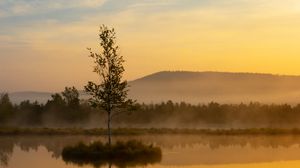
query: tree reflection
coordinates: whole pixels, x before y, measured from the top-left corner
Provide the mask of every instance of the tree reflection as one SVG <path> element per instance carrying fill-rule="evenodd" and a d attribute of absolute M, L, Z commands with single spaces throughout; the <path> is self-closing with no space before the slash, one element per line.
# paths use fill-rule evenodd
<path fill-rule="evenodd" d="M 139 167 L 137 166 L 145 167 L 148 165 L 150 165 L 161 162 L 161 156 L 153 158 L 145 157 L 142 159 L 140 158 L 128 160 L 118 159 L 120 160 L 85 160 L 75 159 L 63 160 L 68 164 L 73 164 L 79 166 L 84 166 L 88 165 L 92 166 L 96 168 L 105 167 L 106 165 L 110 168 L 113 166 L 115 166 L 119 168 L 134 167 Z"/>
<path fill-rule="evenodd" d="M 3 167 L 8 165 L 8 162 L 13 152 L 13 148 L 15 144 L 15 142 L 11 141 L 11 138 L 4 137 L 0 137 L 0 167 L 3 166 Z"/>
<path fill-rule="evenodd" d="M 3 166 L 7 166 L 8 164 L 8 162 L 10 155 L 9 153 L 1 152 L 0 153 L 0 165 Z"/>
<path fill-rule="evenodd" d="M 300 135 L 271 135 L 266 136 L 262 135 L 252 136 L 215 136 L 193 135 L 145 135 L 143 136 L 117 136 L 113 139 L 116 141 L 126 141 L 130 139 L 135 139 L 143 142 L 147 144 L 154 144 L 160 147 L 164 150 L 167 149 L 171 149 L 175 147 L 192 147 L 195 145 L 201 145 L 209 147 L 211 149 L 217 149 L 219 148 L 236 146 L 243 147 L 250 147 L 254 149 L 263 147 L 272 148 L 287 148 L 300 145 Z M 53 158 L 60 158 L 63 148 L 68 145 L 74 145 L 81 141 L 84 143 L 89 143 L 95 141 L 99 141 L 106 142 L 105 136 L 0 136 L 0 167 L 8 164 L 9 160 L 13 153 L 15 147 L 19 147 L 23 151 L 36 150 L 41 146 L 46 148 L 51 154 Z M 101 162 L 97 163 L 93 163 L 94 166 L 102 166 L 109 165 L 109 162 Z M 120 163 L 111 163 L 112 165 L 120 167 L 125 167 Z M 127 163 L 133 165 L 136 163 Z"/>
<path fill-rule="evenodd" d="M 133 140 L 128 141 L 124 142 L 119 141 L 113 144 L 108 143 L 104 144 L 98 141 L 93 143 L 87 144 L 79 143 L 74 146 L 68 146 L 64 148 L 62 153 L 62 157 L 65 162 L 70 163 L 76 164 L 81 166 L 86 165 L 91 165 L 95 167 L 99 167 L 103 165 L 114 165 L 120 168 L 142 166 L 146 166 L 149 164 L 159 163 L 162 158 L 162 152 L 160 148 L 152 145 L 147 145 L 139 141 Z"/>

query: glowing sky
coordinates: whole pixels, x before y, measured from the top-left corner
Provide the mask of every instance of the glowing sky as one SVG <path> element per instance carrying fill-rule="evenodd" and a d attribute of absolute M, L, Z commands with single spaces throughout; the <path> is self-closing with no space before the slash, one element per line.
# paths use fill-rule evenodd
<path fill-rule="evenodd" d="M 125 78 L 129 80 L 162 70 L 220 71 L 241 72 L 256 72 L 280 74 L 291 74 L 300 75 L 300 0 L 294 0 L 143 0 L 45 0 L 41 1 L 33 0 L 0 0 L 0 91 L 19 91 L 24 90 L 47 91 L 60 91 L 66 86 L 75 86 L 81 89 L 90 80 L 96 79 L 92 69 L 92 60 L 87 57 L 88 53 L 85 47 L 91 47 L 96 50 L 98 41 L 97 37 L 99 25 L 105 24 L 116 29 L 117 33 L 118 43 L 126 60 L 125 68 L 126 68 Z"/>

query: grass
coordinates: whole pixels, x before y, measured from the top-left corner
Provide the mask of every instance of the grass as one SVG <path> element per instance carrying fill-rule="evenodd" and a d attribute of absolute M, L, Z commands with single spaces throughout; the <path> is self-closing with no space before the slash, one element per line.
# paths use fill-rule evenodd
<path fill-rule="evenodd" d="M 113 164 L 119 167 L 134 166 L 151 164 L 156 163 L 161 161 L 162 153 L 160 148 L 152 145 L 146 145 L 139 141 L 132 140 L 127 142 L 118 142 L 112 145 L 104 144 L 99 141 L 87 145 L 81 142 L 74 146 L 69 146 L 64 148 L 62 154 L 63 160 L 68 163 L 72 163 L 80 165 L 90 164 L 96 167 L 106 164 Z"/>
<path fill-rule="evenodd" d="M 190 134 L 213 135 L 260 135 L 258 134 L 265 135 L 284 135 L 288 134 L 295 135 L 300 135 L 300 129 L 298 128 L 291 129 L 275 128 L 263 128 L 241 129 L 181 129 L 159 128 L 119 128 L 117 129 L 113 129 L 112 131 L 114 135 L 134 135 L 157 134 Z M 4 128 L 0 128 L 0 135 L 107 135 L 107 129 L 97 128 L 92 129 L 74 128 L 13 128 L 8 127 Z"/>

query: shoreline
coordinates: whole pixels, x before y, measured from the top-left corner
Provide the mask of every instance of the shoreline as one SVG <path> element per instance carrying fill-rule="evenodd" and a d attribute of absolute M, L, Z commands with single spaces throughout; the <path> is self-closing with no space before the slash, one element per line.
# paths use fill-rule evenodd
<path fill-rule="evenodd" d="M 289 128 L 291 129 L 283 128 L 258 128 L 236 129 L 195 129 L 173 128 L 116 128 L 112 130 L 113 135 L 145 135 L 150 134 L 148 135 L 163 134 L 179 134 L 202 135 L 300 135 L 300 128 Z M 24 128 L 2 127 L 0 130 L 0 136 L 13 135 L 107 135 L 107 129 L 101 128 L 93 128 L 89 129 L 81 128 Z"/>

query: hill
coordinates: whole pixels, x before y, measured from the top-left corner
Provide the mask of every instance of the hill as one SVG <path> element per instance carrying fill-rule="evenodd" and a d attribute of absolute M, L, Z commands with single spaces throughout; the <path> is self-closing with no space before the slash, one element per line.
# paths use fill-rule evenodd
<path fill-rule="evenodd" d="M 176 71 L 174 72 L 164 71 L 149 75 L 139 79 L 130 82 L 131 87 L 130 90 L 130 96 L 136 99 L 147 103 L 152 102 L 154 103 L 168 100 L 172 100 L 178 102 L 183 101 L 193 103 L 205 103 L 213 101 L 224 103 L 235 103 L 255 101 L 266 103 L 289 103 L 294 104 L 300 102 L 300 76 L 290 76 L 266 74 L 246 73 L 211 72 L 196 72 Z"/>
<path fill-rule="evenodd" d="M 198 103 L 205 103 L 213 101 L 223 103 L 246 103 L 252 101 L 266 103 L 286 103 L 295 104 L 300 102 L 300 76 L 292 76 L 267 74 L 245 73 L 212 72 L 198 72 L 176 71 L 172 72 L 168 71 L 161 71 L 129 82 L 130 88 L 129 97 L 136 99 L 140 102 L 153 103 L 170 100 L 177 102 L 183 101 L 195 104 Z M 51 97 L 51 93 L 45 92 L 17 92 L 9 94 L 14 103 L 18 103 L 22 100 L 28 99 L 32 101 L 36 100 L 44 103 Z M 83 93 L 81 91 L 81 96 L 86 98 Z"/>
<path fill-rule="evenodd" d="M 43 103 L 47 102 L 51 97 L 51 94 L 53 93 L 47 92 L 41 92 L 29 91 L 26 91 L 22 92 L 15 92 L 9 93 L 9 96 L 12 102 L 16 104 L 18 104 L 23 101 L 26 100 L 30 100 L 32 102 L 37 101 Z"/>
<path fill-rule="evenodd" d="M 48 92 L 44 92 L 28 91 L 25 91 L 21 92 L 15 92 L 9 93 L 9 96 L 11 100 L 14 104 L 18 104 L 23 101 L 26 100 L 30 100 L 32 102 L 39 101 L 37 102 L 45 104 L 50 98 L 51 100 L 51 95 L 54 93 Z M 87 97 L 86 93 L 83 92 L 85 91 L 79 91 L 80 97 L 82 99 L 87 99 Z"/>

